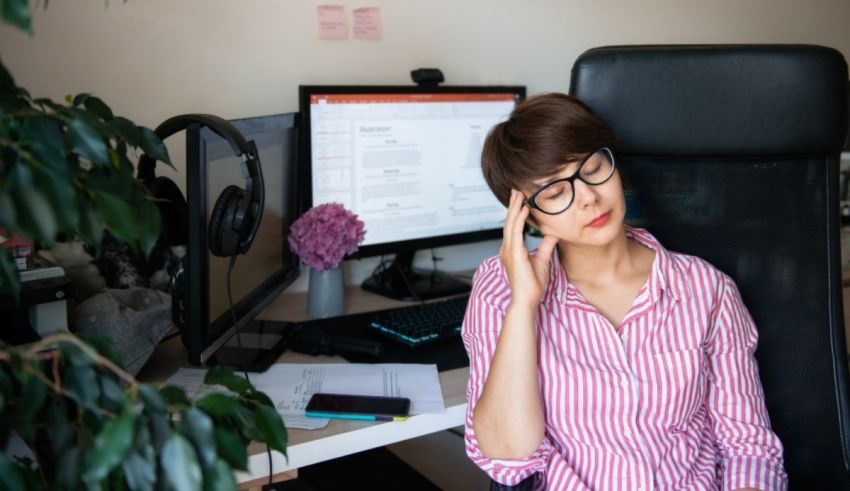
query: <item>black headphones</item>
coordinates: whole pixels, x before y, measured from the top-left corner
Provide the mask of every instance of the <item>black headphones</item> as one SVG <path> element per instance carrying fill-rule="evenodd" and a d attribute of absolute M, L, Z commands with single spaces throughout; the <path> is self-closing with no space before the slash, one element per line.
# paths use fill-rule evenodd
<path fill-rule="evenodd" d="M 160 124 L 153 132 L 162 140 L 193 125 L 205 126 L 226 140 L 231 146 L 235 154 L 243 158 L 242 173 L 245 180 L 245 189 L 232 185 L 227 186 L 217 199 L 210 217 L 208 240 L 210 252 L 216 256 L 227 257 L 247 253 L 258 229 L 262 217 L 264 204 L 264 185 L 260 161 L 255 143 L 247 140 L 230 122 L 219 117 L 206 114 L 186 114 L 172 117 Z M 188 227 L 187 209 L 185 200 L 177 185 L 171 179 L 155 176 L 155 160 L 145 154 L 140 158 L 137 175 L 146 185 L 157 201 L 162 218 L 162 237 L 169 246 L 185 244 Z"/>

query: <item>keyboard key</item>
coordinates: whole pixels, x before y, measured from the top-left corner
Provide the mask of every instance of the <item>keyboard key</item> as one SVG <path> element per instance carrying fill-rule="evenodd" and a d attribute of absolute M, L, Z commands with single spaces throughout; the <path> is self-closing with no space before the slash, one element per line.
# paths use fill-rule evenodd
<path fill-rule="evenodd" d="M 420 347 L 447 338 L 460 336 L 462 322 L 469 296 L 463 295 L 425 304 L 399 308 L 375 312 L 373 317 L 369 323 L 370 327 L 386 337 L 411 347 Z"/>

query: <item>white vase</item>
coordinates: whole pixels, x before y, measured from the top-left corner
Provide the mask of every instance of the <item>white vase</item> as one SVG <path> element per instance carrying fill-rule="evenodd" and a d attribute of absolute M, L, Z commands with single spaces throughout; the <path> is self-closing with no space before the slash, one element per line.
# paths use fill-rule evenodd
<path fill-rule="evenodd" d="M 324 318 L 338 316 L 346 313 L 344 279 L 341 266 L 336 268 L 319 271 L 311 268 L 309 280 L 308 305 L 308 314 L 313 318 Z"/>

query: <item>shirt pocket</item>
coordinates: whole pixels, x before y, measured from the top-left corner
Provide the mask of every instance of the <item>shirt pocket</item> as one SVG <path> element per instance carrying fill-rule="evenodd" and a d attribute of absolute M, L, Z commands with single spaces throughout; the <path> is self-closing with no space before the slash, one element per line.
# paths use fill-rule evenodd
<path fill-rule="evenodd" d="M 652 357 L 651 364 L 653 390 L 664 423 L 678 427 L 685 426 L 704 401 L 704 386 L 702 378 L 703 352 L 700 348 L 693 348 L 657 353 Z"/>

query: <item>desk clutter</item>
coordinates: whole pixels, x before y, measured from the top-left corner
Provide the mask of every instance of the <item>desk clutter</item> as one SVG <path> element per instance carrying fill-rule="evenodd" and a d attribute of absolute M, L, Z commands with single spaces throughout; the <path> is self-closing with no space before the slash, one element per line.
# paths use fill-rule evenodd
<path fill-rule="evenodd" d="M 318 392 L 368 396 L 405 397 L 410 399 L 409 415 L 446 412 L 436 365 L 418 364 L 275 364 L 264 373 L 253 373 L 249 375 L 250 381 L 256 388 L 270 397 L 287 428 L 310 429 L 323 429 L 330 421 L 326 418 L 313 418 L 305 416 L 305 409 L 311 396 Z M 182 388 L 190 399 L 197 400 L 209 393 L 226 390 L 218 386 L 210 386 L 203 383 L 206 369 L 181 368 L 162 385 L 172 385 Z"/>

